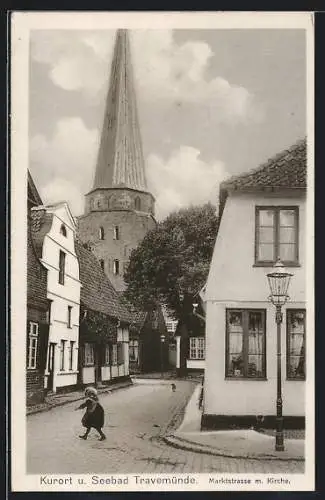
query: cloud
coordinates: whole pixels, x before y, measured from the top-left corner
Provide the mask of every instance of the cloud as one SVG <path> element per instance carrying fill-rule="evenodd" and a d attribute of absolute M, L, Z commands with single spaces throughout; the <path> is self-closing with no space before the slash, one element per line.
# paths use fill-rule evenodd
<path fill-rule="evenodd" d="M 173 151 L 168 159 L 165 160 L 159 156 L 152 154 L 148 157 L 148 166 L 147 173 L 149 186 L 156 198 L 156 214 L 158 219 L 162 219 L 172 211 L 186 206 L 205 203 L 209 201 L 216 204 L 219 183 L 227 177 L 224 163 L 219 161 L 205 162 L 200 158 L 200 151 L 192 147 L 186 146 L 182 146 L 177 150 Z"/>
<path fill-rule="evenodd" d="M 231 121 L 242 121 L 253 116 L 254 99 L 252 94 L 244 87 L 227 81 L 219 75 L 209 78 L 207 72 L 213 53 L 211 47 L 204 41 L 188 41 L 184 43 L 176 43 L 172 30 L 134 30 L 130 34 L 136 84 L 140 100 L 147 102 L 163 101 L 176 102 L 201 103 L 216 109 L 222 117 Z M 114 31 L 83 31 L 53 32 L 41 31 L 32 33 L 31 54 L 32 59 L 49 67 L 48 74 L 54 84 L 68 91 L 81 91 L 91 98 L 101 92 L 106 91 L 115 35 Z"/>
<path fill-rule="evenodd" d="M 88 129 L 79 117 L 63 118 L 58 122 L 53 136 L 49 139 L 41 134 L 35 135 L 30 142 L 30 160 L 32 167 L 32 172 L 40 183 L 40 190 L 45 198 L 51 197 L 51 202 L 64 199 L 70 203 L 75 216 L 80 212 L 80 203 L 78 199 L 78 192 L 83 205 L 83 196 L 90 186 L 95 169 L 96 155 L 98 147 L 98 131 L 94 129 Z"/>
<path fill-rule="evenodd" d="M 50 182 L 46 185 L 41 187 L 40 192 L 44 204 L 57 203 L 61 201 L 67 201 L 70 208 L 74 216 L 82 214 L 83 213 L 84 205 L 84 200 L 79 188 L 74 184 L 62 178 L 57 178 Z"/>

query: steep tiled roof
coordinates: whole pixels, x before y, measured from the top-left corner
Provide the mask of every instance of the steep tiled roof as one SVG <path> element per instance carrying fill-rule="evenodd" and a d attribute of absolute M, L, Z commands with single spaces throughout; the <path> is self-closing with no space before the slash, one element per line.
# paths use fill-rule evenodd
<path fill-rule="evenodd" d="M 28 202 L 30 206 L 42 205 L 42 201 L 38 191 L 35 185 L 29 170 L 28 171 Z"/>
<path fill-rule="evenodd" d="M 122 303 L 127 310 L 129 314 L 130 320 L 130 328 L 133 329 L 141 330 L 143 326 L 147 316 L 148 312 L 139 310 L 128 301 L 126 299 L 124 295 L 124 291 L 117 291 L 118 294 Z"/>
<path fill-rule="evenodd" d="M 82 285 L 81 292 L 81 301 L 86 308 L 105 314 L 111 317 L 115 317 L 122 321 L 130 323 L 130 316 L 128 312 L 121 302 L 117 293 L 110 281 L 102 269 L 100 264 L 93 253 L 85 248 L 78 239 L 75 243 L 75 249 L 79 261 L 80 279 Z"/>
<path fill-rule="evenodd" d="M 300 141 L 291 147 L 272 158 L 257 168 L 246 173 L 232 177 L 221 184 L 221 189 L 232 190 L 252 189 L 256 190 L 266 188 L 306 188 L 307 184 L 307 164 L 306 139 Z"/>

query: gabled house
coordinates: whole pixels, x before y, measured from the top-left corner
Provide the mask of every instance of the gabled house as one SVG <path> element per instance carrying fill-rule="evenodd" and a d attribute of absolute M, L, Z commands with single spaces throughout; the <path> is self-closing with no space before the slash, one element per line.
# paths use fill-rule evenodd
<path fill-rule="evenodd" d="M 91 384 L 99 385 L 111 383 L 115 381 L 129 378 L 129 324 L 131 320 L 128 312 L 121 303 L 118 295 L 104 271 L 100 263 L 95 256 L 87 247 L 77 240 L 75 245 L 80 268 L 81 291 L 80 300 L 80 336 L 78 386 L 85 386 Z"/>
<path fill-rule="evenodd" d="M 143 373 L 163 371 L 167 371 L 169 367 L 169 359 L 168 355 L 169 343 L 169 338 L 161 306 L 158 305 L 157 308 L 153 308 L 148 311 L 137 311 L 128 304 L 129 311 L 131 311 L 132 321 L 130 325 L 130 369 L 132 373 Z"/>
<path fill-rule="evenodd" d="M 27 227 L 27 321 L 26 344 L 26 385 L 27 405 L 38 403 L 44 401 L 44 378 L 48 340 L 49 328 L 49 302 L 47 298 L 47 270 L 38 257 L 33 243 L 31 231 L 31 208 L 43 203 L 32 179 L 30 172 L 28 170 L 27 216 L 28 214 Z"/>
<path fill-rule="evenodd" d="M 31 211 L 33 243 L 38 256 L 47 270 L 47 299 L 51 302 L 50 315 L 50 323 L 45 374 L 45 387 L 47 391 L 56 392 L 66 390 L 71 390 L 77 386 L 79 337 L 79 317 L 80 295 L 79 265 L 75 249 L 75 223 L 67 204 L 63 202 L 55 205 L 33 207 Z"/>
<path fill-rule="evenodd" d="M 284 426 L 298 427 L 304 425 L 305 401 L 306 284 L 306 207 L 307 173 L 306 142 L 304 139 L 251 172 L 231 178 L 220 185 L 219 227 L 206 288 L 202 295 L 206 312 L 206 360 L 202 429 L 227 427 L 231 425 L 250 426 L 255 424 L 257 415 L 263 417 L 265 426 L 274 425 L 277 382 L 277 365 L 275 308 L 268 299 L 270 294 L 266 274 L 271 271 L 278 257 L 293 275 L 288 293 L 290 298 L 283 309 L 282 338 L 282 385 Z"/>

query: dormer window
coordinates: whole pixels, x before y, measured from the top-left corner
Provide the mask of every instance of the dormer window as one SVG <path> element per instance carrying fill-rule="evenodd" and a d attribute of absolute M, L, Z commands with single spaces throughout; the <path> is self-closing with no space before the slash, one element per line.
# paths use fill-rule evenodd
<path fill-rule="evenodd" d="M 100 264 L 103 271 L 105 270 L 105 264 L 103 259 L 100 259 Z"/>
<path fill-rule="evenodd" d="M 136 197 L 135 200 L 135 209 L 139 211 L 141 210 L 141 202 L 140 197 Z"/>
<path fill-rule="evenodd" d="M 105 228 L 101 227 L 99 229 L 99 238 L 100 240 L 104 240 L 104 229 Z"/>
<path fill-rule="evenodd" d="M 118 240 L 120 239 L 119 230 L 119 226 L 114 226 L 114 240 Z"/>
<path fill-rule="evenodd" d="M 65 237 L 67 237 L 67 233 L 66 228 L 64 224 L 62 224 L 60 228 L 60 234 L 61 234 Z"/>

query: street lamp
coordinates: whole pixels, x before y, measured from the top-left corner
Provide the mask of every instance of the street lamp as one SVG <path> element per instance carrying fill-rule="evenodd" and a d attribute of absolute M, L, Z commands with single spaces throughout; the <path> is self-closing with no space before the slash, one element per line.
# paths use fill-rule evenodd
<path fill-rule="evenodd" d="M 163 379 L 163 345 L 165 341 L 165 336 L 166 335 L 162 334 L 160 336 L 160 345 L 161 361 L 161 376 Z"/>
<path fill-rule="evenodd" d="M 283 418 L 282 409 L 283 405 L 282 398 L 282 386 L 281 363 L 281 325 L 283 318 L 281 307 L 287 302 L 288 298 L 287 292 L 292 275 L 286 271 L 279 257 L 274 267 L 274 271 L 267 274 L 270 291 L 269 300 L 272 302 L 276 309 L 275 319 L 277 326 L 277 389 L 276 412 L 276 436 L 275 451 L 284 451 L 283 424 Z"/>

